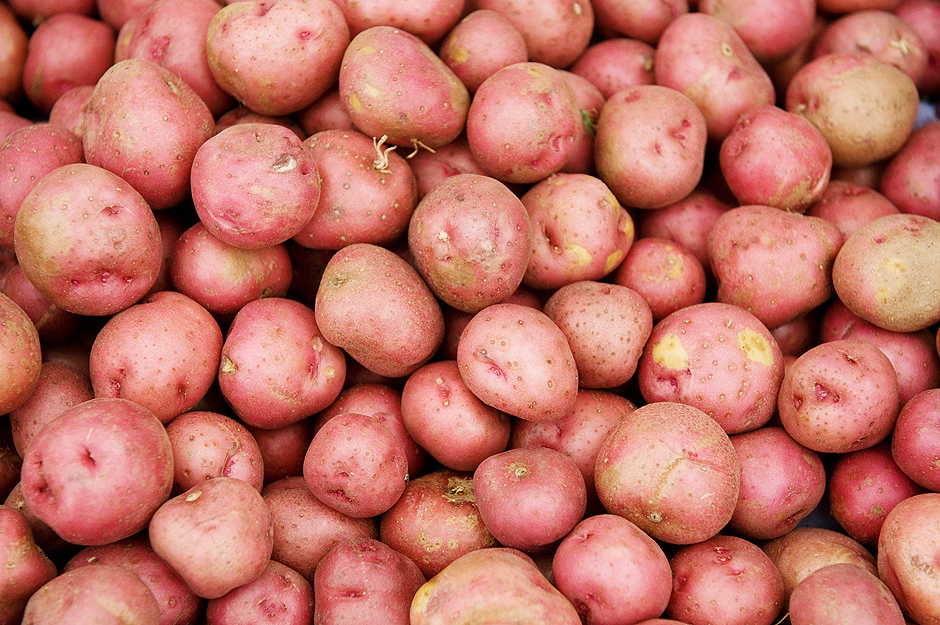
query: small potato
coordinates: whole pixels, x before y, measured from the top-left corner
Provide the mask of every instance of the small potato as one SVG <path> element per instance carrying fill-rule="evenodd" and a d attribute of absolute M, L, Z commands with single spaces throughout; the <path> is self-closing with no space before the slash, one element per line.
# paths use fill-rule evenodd
<path fill-rule="evenodd" d="M 577 396 L 578 380 L 577 365 L 566 337 L 559 327 L 544 313 L 520 304 L 504 304 L 491 305 L 477 313 L 466 326 L 458 344 L 457 360 L 461 377 L 469 389 L 485 403 L 501 411 L 520 418 L 537 421 L 553 421 L 565 415 L 573 406 Z"/>
<path fill-rule="evenodd" d="M 901 212 L 925 216 L 940 221 L 940 164 L 940 121 L 935 120 L 915 129 L 899 152 L 886 165 L 880 179 L 879 189 Z"/>
<path fill-rule="evenodd" d="M 940 92 L 940 65 L 936 64 L 937 55 L 940 50 L 940 7 L 932 0 L 904 0 L 895 6 L 893 13 L 912 26 L 922 38 L 927 45 L 928 66 L 923 77 L 917 86 L 920 94 L 929 98 L 934 97 Z"/>
<path fill-rule="evenodd" d="M 931 388 L 917 394 L 902 406 L 896 421 L 891 442 L 893 459 L 904 473 L 921 486 L 933 492 L 940 492 L 940 418 L 940 388 Z"/>
<path fill-rule="evenodd" d="M 704 302 L 706 295 L 707 278 L 704 267 L 693 254 L 670 240 L 646 236 L 635 241 L 623 262 L 614 273 L 613 281 L 638 293 L 648 304 L 654 321 L 659 321 L 677 310 Z"/>
<path fill-rule="evenodd" d="M 838 625 L 849 622 L 861 625 L 902 625 L 906 622 L 897 600 L 882 580 L 857 566 L 847 563 L 837 563 L 816 570 L 801 581 L 793 590 L 789 604 L 789 614 L 791 625 Z"/>
<path fill-rule="evenodd" d="M 842 180 L 830 180 L 820 198 L 807 209 L 805 215 L 823 218 L 837 226 L 846 241 L 857 230 L 879 217 L 900 212 L 897 206 L 881 193 L 871 188 L 855 183 Z"/>
<path fill-rule="evenodd" d="M 677 17 L 689 12 L 697 3 L 686 0 L 667 0 L 655 3 L 650 3 L 643 0 L 592 0 L 596 16 L 596 21 L 601 31 L 638 39 L 652 45 L 656 44 L 666 27 Z"/>
<path fill-rule="evenodd" d="M 702 177 L 708 135 L 706 119 L 693 100 L 677 90 L 657 85 L 642 85 L 620 91 L 609 98 L 602 108 L 595 134 L 594 153 L 598 174 L 624 206 L 645 209 L 660 208 L 681 200 L 695 189 Z"/>
<path fill-rule="evenodd" d="M 56 566 L 36 543 L 27 520 L 20 512 L 8 505 L 0 506 L 0 585 L 4 590 L 4 600 L 0 607 L 0 623 L 11 624 L 20 623 L 27 601 L 37 590 L 56 576 L 58 572 Z"/>
<path fill-rule="evenodd" d="M 335 3 L 325 0 L 285 0 L 273 5 L 254 1 L 230 3 L 216 13 L 209 24 L 206 35 L 206 52 L 210 71 L 219 86 L 256 112 L 268 115 L 285 115 L 300 110 L 320 97 L 337 79 L 343 52 L 350 41 L 350 32 L 342 13 Z"/>
<path fill-rule="evenodd" d="M 82 321 L 82 316 L 65 310 L 57 306 L 38 290 L 25 274 L 21 266 L 17 263 L 0 278 L 0 291 L 12 300 L 25 312 L 36 328 L 42 344 L 48 346 L 65 343 L 74 338 Z"/>
<path fill-rule="evenodd" d="M 570 71 L 587 79 L 598 88 L 605 99 L 609 99 L 615 93 L 623 89 L 641 85 L 655 84 L 653 64 L 655 49 L 646 42 L 625 37 L 615 37 L 596 42 L 589 46 L 571 67 Z"/>
<path fill-rule="evenodd" d="M 580 387 L 597 389 L 612 388 L 622 385 L 632 378 L 653 327 L 653 318 L 648 305 L 640 294 L 625 286 L 582 280 L 560 287 L 546 302 L 543 311 L 564 333 L 576 362 Z"/>
<path fill-rule="evenodd" d="M 484 80 L 500 69 L 516 63 L 530 61 L 525 39 L 507 16 L 495 10 L 479 8 L 469 13 L 450 30 L 440 47 L 439 56 L 466 86 L 472 95 Z"/>
<path fill-rule="evenodd" d="M 310 442 L 314 434 L 313 420 L 308 418 L 280 428 L 264 429 L 245 425 L 259 447 L 263 468 L 263 483 L 268 484 L 287 477 L 302 475 L 303 460 Z"/>
<path fill-rule="evenodd" d="M 77 85 L 62 94 L 56 101 L 49 113 L 49 122 L 65 127 L 78 137 L 81 138 L 84 131 L 84 118 L 91 95 L 94 90 L 94 85 Z"/>
<path fill-rule="evenodd" d="M 260 577 L 229 592 L 221 597 L 209 600 L 206 612 L 206 625 L 252 625 L 277 615 L 277 622 L 286 625 L 307 625 L 312 622 L 314 611 L 314 593 L 311 584 L 296 571 L 271 559 Z"/>
<path fill-rule="evenodd" d="M 325 130 L 354 130 L 351 119 L 343 107 L 337 86 L 334 86 L 312 103 L 291 116 L 299 125 L 305 136 L 308 137 Z"/>
<path fill-rule="evenodd" d="M 757 59 L 763 63 L 770 64 L 792 53 L 803 43 L 816 15 L 816 0 L 800 0 L 784 4 L 769 2 L 703 0 L 699 3 L 698 10 L 719 18 L 733 25 L 734 29 Z"/>
<path fill-rule="evenodd" d="M 10 298 L 0 292 L 0 366 L 0 413 L 5 414 L 22 406 L 30 397 L 39 384 L 42 366 L 42 348 L 39 335 L 34 324 L 23 310 Z"/>
<path fill-rule="evenodd" d="M 668 604 L 672 588 L 672 574 L 667 557 L 660 546 L 649 536 L 628 520 L 612 514 L 600 514 L 584 519 L 559 544 L 552 558 L 552 570 L 554 583 L 576 608 L 585 625 L 608 623 L 634 623 L 644 619 L 661 615 Z"/>
<path fill-rule="evenodd" d="M 740 487 L 740 467 L 733 445 L 716 421 L 697 408 L 674 402 L 654 402 L 642 406 L 625 417 L 609 435 L 598 452 L 595 467 L 595 485 L 601 501 L 607 511 L 630 520 L 654 538 L 672 544 L 693 544 L 715 536 L 729 521 L 734 511 Z M 701 493 L 715 493 L 707 499 L 695 495 Z"/>
<path fill-rule="evenodd" d="M 804 116 L 824 135 L 832 151 L 833 163 L 838 166 L 854 167 L 872 164 L 895 154 L 908 138 L 916 119 L 919 100 L 915 83 L 904 72 L 870 54 L 860 52 L 831 53 L 813 60 L 801 68 L 790 81 L 785 94 L 785 107 L 787 111 Z"/>
<path fill-rule="evenodd" d="M 487 528 L 501 545 L 533 553 L 546 550 L 569 533 L 585 515 L 587 500 L 584 479 L 574 462 L 562 453 L 546 447 L 513 448 L 491 456 L 479 464 L 472 477 L 479 513 Z"/>
<path fill-rule="evenodd" d="M 465 135 L 461 136 L 433 152 L 423 150 L 413 156 L 409 162 L 417 183 L 418 199 L 424 198 L 435 187 L 446 178 L 460 174 L 467 174 L 486 175 L 486 173 L 474 159 Z"/>

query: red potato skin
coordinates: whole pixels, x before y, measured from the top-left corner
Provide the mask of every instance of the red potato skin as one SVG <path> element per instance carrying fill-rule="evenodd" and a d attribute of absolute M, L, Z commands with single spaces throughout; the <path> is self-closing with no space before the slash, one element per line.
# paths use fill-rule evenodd
<path fill-rule="evenodd" d="M 592 0 L 597 24 L 602 33 L 615 34 L 637 39 L 655 46 L 667 26 L 676 18 L 689 12 L 691 7 L 695 7 L 695 1 L 681 0 L 665 0 L 661 2 L 651 3 L 644 0 Z"/>
<path fill-rule="evenodd" d="M 657 321 L 682 308 L 702 303 L 706 296 L 707 279 L 704 267 L 693 254 L 675 243 L 666 239 L 648 237 L 635 240 L 623 262 L 614 273 L 613 281 L 638 293 L 649 305 L 653 320 Z"/>
<path fill-rule="evenodd" d="M 940 426 L 940 422 L 937 417 L 940 413 L 940 388 L 931 388 L 917 394 L 902 406 L 896 421 L 891 442 L 892 459 L 904 473 L 922 487 L 933 492 L 940 492 Z"/>
<path fill-rule="evenodd" d="M 246 429 L 250 432 L 258 446 L 261 454 L 261 463 L 263 467 L 263 484 L 268 484 L 287 477 L 302 475 L 303 460 L 310 442 L 315 432 L 313 420 L 308 418 L 283 427 L 272 429 L 263 429 L 245 425 Z"/>
<path fill-rule="evenodd" d="M 394 0 L 376 0 L 366 3 L 349 0 L 335 0 L 342 12 L 353 36 L 371 27 L 382 25 L 395 27 L 415 35 L 431 47 L 438 42 L 446 33 L 452 29 L 467 9 L 467 0 L 424 0 L 403 4 Z"/>
<path fill-rule="evenodd" d="M 466 86 L 472 95 L 485 79 L 500 69 L 516 63 L 529 61 L 527 46 L 522 34 L 504 14 L 492 9 L 476 9 L 468 14 L 452 28 L 440 45 L 439 56 Z"/>
<path fill-rule="evenodd" d="M 821 568 L 807 576 L 793 591 L 789 604 L 789 613 L 791 625 L 836 625 L 847 622 L 857 623 L 861 625 L 902 625 L 907 622 L 896 599 L 886 585 L 877 577 L 852 564 L 840 563 Z"/>
<path fill-rule="evenodd" d="M 23 95 L 23 84 L 22 79 L 24 66 L 27 55 L 29 37 L 26 32 L 9 6 L 5 3 L 0 10 L 0 32 L 4 33 L 0 40 L 5 42 L 3 47 L 0 51 L 0 91 L 0 100 L 12 101 L 17 99 Z"/>
<path fill-rule="evenodd" d="M 655 48 L 645 42 L 625 37 L 619 37 L 599 41 L 589 46 L 570 68 L 571 72 L 589 80 L 601 93 L 605 100 L 613 96 L 617 91 L 634 86 L 655 84 L 653 61 L 655 54 Z"/>
<path fill-rule="evenodd" d="M 825 219 L 837 226 L 845 241 L 860 228 L 879 217 L 900 212 L 897 206 L 877 190 L 855 183 L 842 180 L 830 180 L 821 197 L 806 210 L 806 215 Z"/>
<path fill-rule="evenodd" d="M 209 600 L 206 611 L 206 625 L 252 625 L 262 619 L 275 619 L 284 625 L 306 625 L 313 622 L 314 608 L 314 592 L 311 584 L 296 571 L 271 559 L 260 577 L 253 581 L 234 589 L 221 597 Z"/>
<path fill-rule="evenodd" d="M 84 117 L 87 110 L 87 105 L 94 90 L 94 85 L 77 85 L 62 94 L 53 105 L 49 113 L 49 122 L 65 127 L 80 139 L 84 131 Z M 0 137 L 4 133 L 0 129 Z"/>
<path fill-rule="evenodd" d="M 0 368 L 0 413 L 7 413 L 18 408 L 28 401 L 33 392 L 39 384 L 42 366 L 42 348 L 39 335 L 34 324 L 23 310 L 10 298 L 0 293 Z"/>
<path fill-rule="evenodd" d="M 940 219 L 940 121 L 933 121 L 920 127 L 913 132 L 899 152 L 888 162 L 882 173 L 879 184 L 879 189 L 901 212 L 928 217 L 936 221 Z"/>
<path fill-rule="evenodd" d="M 33 322 L 43 345 L 63 344 L 73 337 L 82 321 L 81 316 L 58 307 L 39 291 L 26 275 L 18 264 L 9 269 L 4 277 L 0 277 L 0 291 L 14 301 L 27 315 Z"/>
<path fill-rule="evenodd" d="M 299 125 L 305 136 L 308 137 L 325 130 L 354 130 L 351 119 L 342 104 L 341 98 L 339 94 L 338 87 L 334 86 L 312 103 L 291 116 Z"/>
<path fill-rule="evenodd" d="M 719 18 L 731 24 L 757 59 L 767 65 L 793 52 L 803 43 L 816 15 L 816 2 L 812 0 L 801 0 L 784 5 L 776 3 L 751 2 L 743 0 L 731 1 L 701 0 L 698 5 L 698 10 Z"/>
<path fill-rule="evenodd" d="M 474 159 L 465 135 L 462 135 L 448 144 L 437 149 L 433 153 L 426 150 L 421 151 L 410 159 L 410 165 L 416 180 L 419 200 L 427 195 L 441 182 L 448 177 L 460 174 L 467 174 L 486 175 L 486 173 Z"/>
<path fill-rule="evenodd" d="M 920 93 L 929 97 L 936 96 L 940 89 L 940 7 L 932 0 L 903 0 L 894 8 L 893 12 L 914 28 L 925 42 L 927 50 L 928 65 L 923 78 L 917 86 Z"/>
<path fill-rule="evenodd" d="M 0 579 L 0 585 L 4 590 L 4 601 L 0 609 L 0 622 L 4 625 L 13 625 L 20 622 L 28 600 L 38 589 L 58 575 L 57 567 L 36 544 L 30 527 L 25 517 L 13 508 L 5 505 L 0 508 L 0 563 L 4 572 Z"/>

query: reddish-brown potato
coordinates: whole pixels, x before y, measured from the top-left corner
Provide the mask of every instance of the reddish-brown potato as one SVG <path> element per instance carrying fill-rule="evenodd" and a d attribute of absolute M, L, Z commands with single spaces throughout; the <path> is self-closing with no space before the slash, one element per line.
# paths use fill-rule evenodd
<path fill-rule="evenodd" d="M 29 36 L 8 5 L 4 4 L 0 8 L 0 39 L 5 43 L 0 51 L 0 95 L 0 100 L 12 101 L 21 96 L 23 92 L 22 76 L 27 55 Z"/>
<path fill-rule="evenodd" d="M 855 183 L 842 180 L 830 180 L 820 198 L 808 208 L 805 214 L 809 216 L 820 217 L 836 225 L 846 241 L 857 230 L 879 217 L 900 212 L 896 205 L 881 193 L 871 188 Z"/>
<path fill-rule="evenodd" d="M 300 573 L 272 559 L 258 578 L 234 589 L 221 597 L 209 600 L 206 611 L 206 625 L 253 625 L 266 619 L 273 620 L 276 614 L 277 622 L 283 625 L 307 625 L 313 622 L 314 608 L 314 592 L 311 584 Z"/>
<path fill-rule="evenodd" d="M 484 80 L 500 69 L 513 64 L 530 60 L 525 39 L 507 16 L 495 10 L 479 8 L 471 12 L 452 28 L 440 45 L 439 56 L 464 84 L 470 93 L 474 93 Z"/>
<path fill-rule="evenodd" d="M 596 21 L 600 31 L 606 35 L 615 34 L 638 39 L 654 46 L 668 25 L 679 16 L 689 12 L 696 4 L 696 0 L 668 0 L 652 3 L 642 0 L 592 0 L 596 16 Z"/>

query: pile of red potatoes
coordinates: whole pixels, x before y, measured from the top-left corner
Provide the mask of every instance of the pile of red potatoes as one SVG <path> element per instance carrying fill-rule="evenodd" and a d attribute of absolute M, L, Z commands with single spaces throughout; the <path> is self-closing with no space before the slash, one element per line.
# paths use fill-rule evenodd
<path fill-rule="evenodd" d="M 940 120 L 940 0 L 199 0 L 0 0 L 0 624 L 316 624 L 854 625 L 940 625 Z"/>

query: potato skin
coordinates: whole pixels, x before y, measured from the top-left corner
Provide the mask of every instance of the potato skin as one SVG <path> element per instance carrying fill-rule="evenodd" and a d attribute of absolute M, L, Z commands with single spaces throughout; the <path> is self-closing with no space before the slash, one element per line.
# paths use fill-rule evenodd
<path fill-rule="evenodd" d="M 5 414 L 15 410 L 27 402 L 40 381 L 42 365 L 42 349 L 38 332 L 34 324 L 23 310 L 7 296 L 0 292 L 0 390 L 0 414 Z"/>
<path fill-rule="evenodd" d="M 314 612 L 314 592 L 311 584 L 296 571 L 274 560 L 270 560 L 261 576 L 255 580 L 234 589 L 221 597 L 209 600 L 206 611 L 206 625 L 250 625 L 277 617 L 277 621 L 283 625 L 307 625 L 312 623 Z"/>
<path fill-rule="evenodd" d="M 790 622 L 794 625 L 836 625 L 849 622 L 865 625 L 902 625 L 907 622 L 897 601 L 887 586 L 876 576 L 852 564 L 846 563 L 837 563 L 820 568 L 809 575 L 794 588 L 789 603 Z"/>
<path fill-rule="evenodd" d="M 4 590 L 4 601 L 0 608 L 0 623 L 12 625 L 20 622 L 25 607 L 30 597 L 41 587 L 56 576 L 58 572 L 56 566 L 35 542 L 31 529 L 25 517 L 10 505 L 0 506 L 0 563 L 3 573 L 0 577 L 0 585 Z"/>
<path fill-rule="evenodd" d="M 893 459 L 904 473 L 925 489 L 935 492 L 940 492 L 940 466 L 937 462 L 940 457 L 940 430 L 936 417 L 940 412 L 940 388 L 931 388 L 917 394 L 902 406 L 896 421 L 891 442 Z"/>
<path fill-rule="evenodd" d="M 495 10 L 478 8 L 468 14 L 448 32 L 440 46 L 439 56 L 466 86 L 472 95 L 483 81 L 498 70 L 515 63 L 530 61 L 525 40 L 520 32 L 504 14 Z"/>

